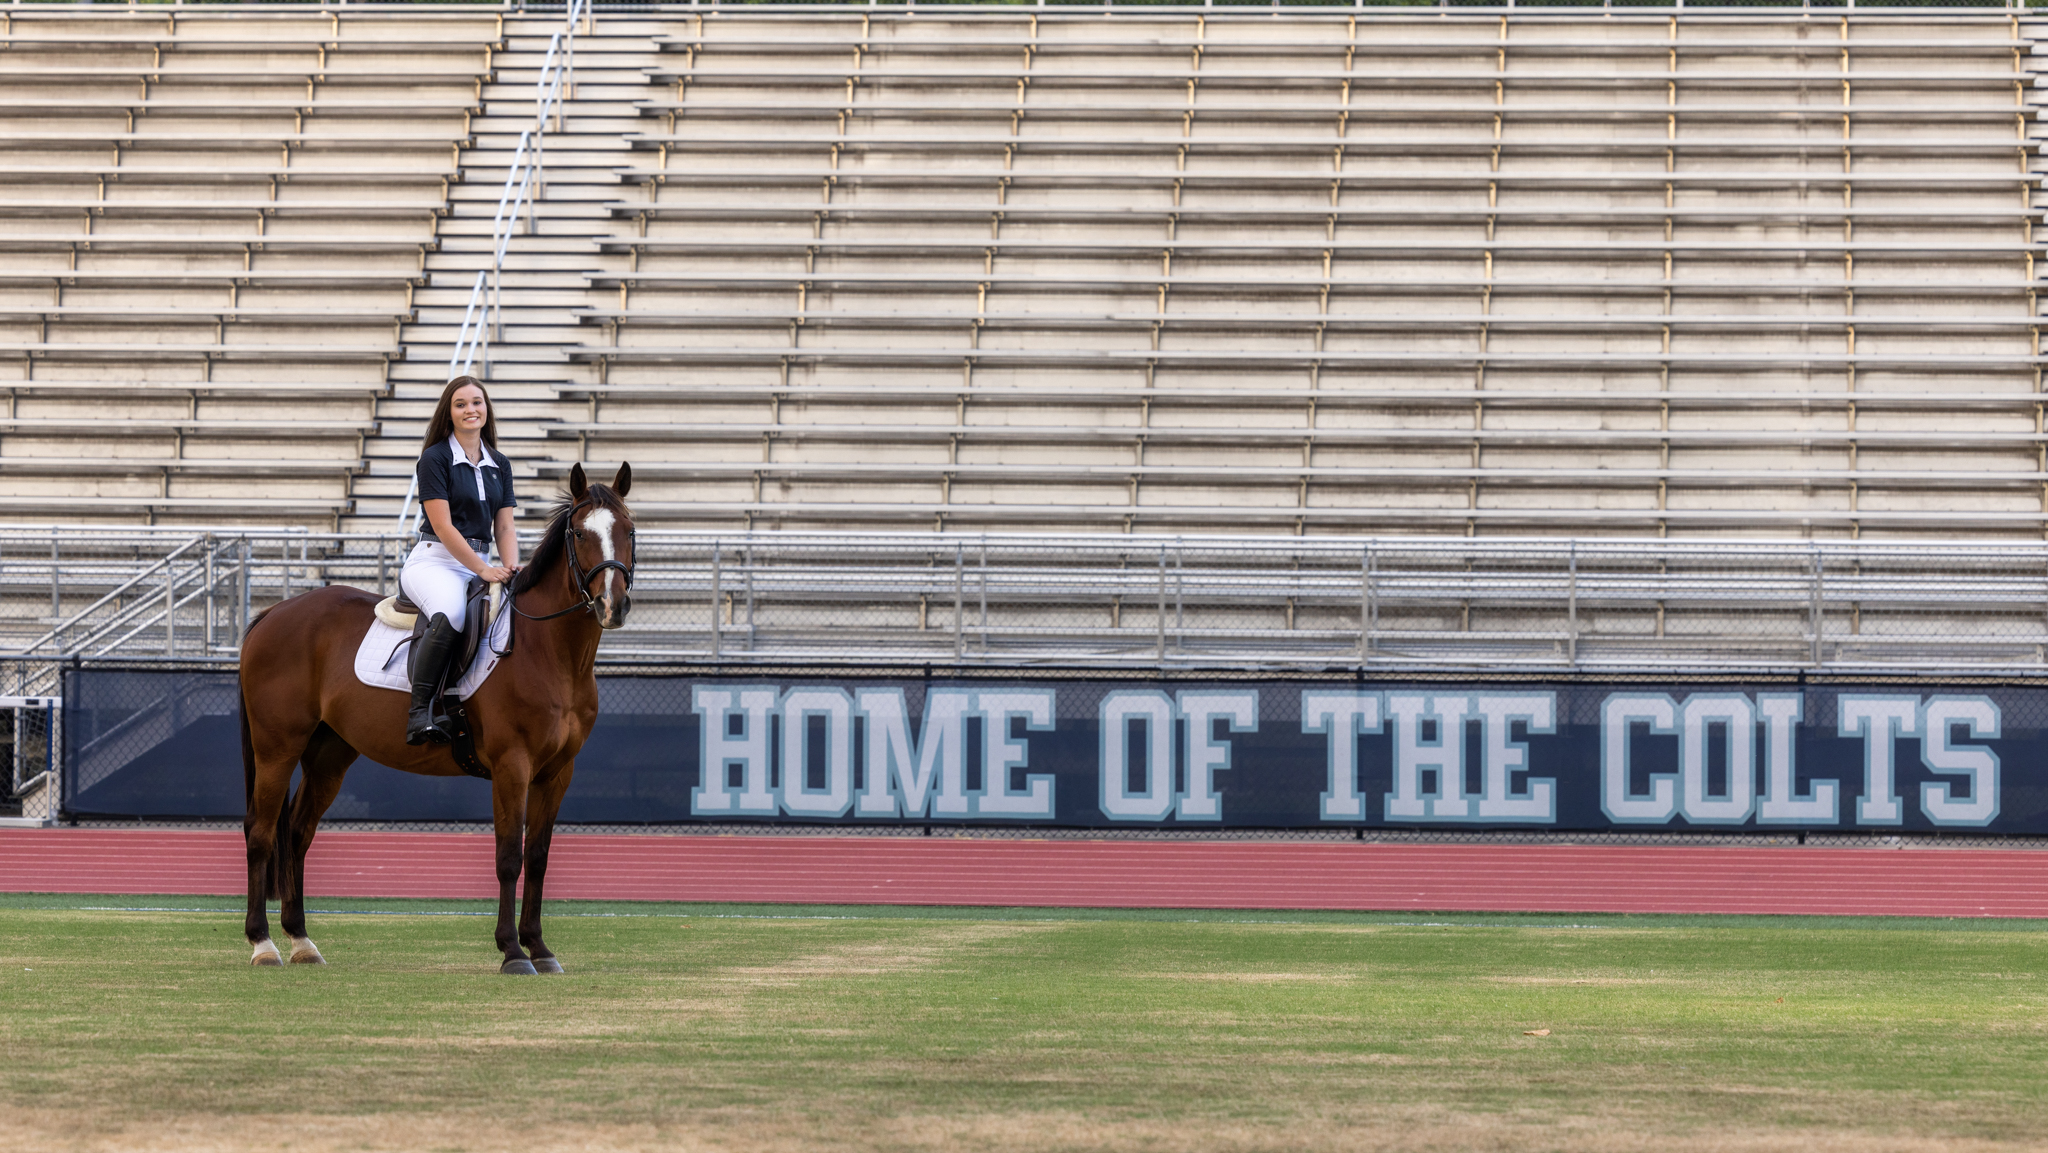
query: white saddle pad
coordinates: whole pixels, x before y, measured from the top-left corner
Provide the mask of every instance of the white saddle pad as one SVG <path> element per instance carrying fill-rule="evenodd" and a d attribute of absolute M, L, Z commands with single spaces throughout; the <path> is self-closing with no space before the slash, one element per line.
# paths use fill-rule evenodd
<path fill-rule="evenodd" d="M 356 654 L 355 673 L 368 686 L 410 692 L 411 683 L 407 673 L 411 644 L 411 632 L 386 623 L 381 611 L 369 628 Z M 512 614 L 500 608 L 472 665 L 452 690 L 459 699 L 468 699 L 494 670 L 500 658 L 495 654 L 504 648 Z"/>

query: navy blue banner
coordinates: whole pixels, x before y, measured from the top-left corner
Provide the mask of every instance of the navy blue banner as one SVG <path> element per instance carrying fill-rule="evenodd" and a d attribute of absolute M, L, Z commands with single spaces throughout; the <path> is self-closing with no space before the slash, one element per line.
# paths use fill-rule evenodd
<path fill-rule="evenodd" d="M 780 679 L 614 676 L 601 678 L 602 716 L 580 758 L 562 819 L 579 822 L 937 823 L 1117 827 L 1931 830 L 2048 834 L 2048 687 L 1853 687 L 1339 683 L 1283 680 L 1153 683 L 1101 680 Z M 240 816 L 241 778 L 233 675 L 79 670 L 66 688 L 67 808 L 77 814 Z M 488 785 L 464 778 L 415 778 L 359 761 L 330 817 L 384 820 L 488 820 Z"/>

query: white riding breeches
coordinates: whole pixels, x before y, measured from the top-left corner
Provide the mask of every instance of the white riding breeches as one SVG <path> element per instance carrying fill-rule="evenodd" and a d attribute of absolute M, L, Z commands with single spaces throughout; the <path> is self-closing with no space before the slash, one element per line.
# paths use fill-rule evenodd
<path fill-rule="evenodd" d="M 455 629 L 463 629 L 466 616 L 466 590 L 474 574 L 436 541 L 420 541 L 408 555 L 399 577 L 400 586 L 412 602 L 429 621 L 437 613 L 444 614 Z"/>

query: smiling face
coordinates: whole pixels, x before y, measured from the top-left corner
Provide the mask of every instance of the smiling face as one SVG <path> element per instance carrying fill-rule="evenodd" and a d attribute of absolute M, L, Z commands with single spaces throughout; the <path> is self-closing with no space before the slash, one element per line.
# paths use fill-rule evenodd
<path fill-rule="evenodd" d="M 489 420 L 488 404 L 482 389 L 474 385 L 467 385 L 455 391 L 450 400 L 450 415 L 454 428 L 458 434 L 466 432 L 480 432 Z"/>

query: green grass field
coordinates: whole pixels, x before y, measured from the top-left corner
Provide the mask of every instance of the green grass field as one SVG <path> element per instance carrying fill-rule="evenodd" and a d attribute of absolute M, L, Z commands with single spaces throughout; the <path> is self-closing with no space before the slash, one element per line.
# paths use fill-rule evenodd
<path fill-rule="evenodd" d="M 332 963 L 324 968 L 251 969 L 230 900 L 15 896 L 0 901 L 0 1149 L 756 1149 L 1227 1150 L 2016 1149 L 2048 1146 L 2048 923 L 1843 919 L 859 909 L 555 903 L 548 938 L 572 971 L 562 978 L 502 978 L 477 904 L 317 899 L 310 929 Z"/>

